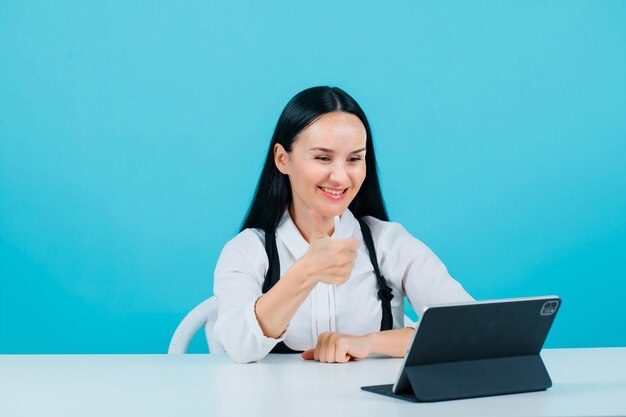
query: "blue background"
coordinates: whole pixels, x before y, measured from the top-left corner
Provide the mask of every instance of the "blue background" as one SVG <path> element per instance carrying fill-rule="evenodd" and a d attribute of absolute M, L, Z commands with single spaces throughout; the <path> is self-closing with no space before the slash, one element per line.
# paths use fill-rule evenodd
<path fill-rule="evenodd" d="M 371 121 L 389 215 L 438 253 L 451 272 L 477 299 L 557 294 L 565 299 L 547 347 L 626 346 L 626 315 L 624 311 L 626 231 L 626 3 L 618 1 L 341 2 L 115 1 L 69 1 L 45 2 L 4 0 L 0 4 L 0 353 L 38 353 L 165 352 L 174 329 L 187 311 L 212 294 L 212 272 L 222 246 L 236 234 L 250 201 L 276 120 L 286 102 L 297 92 L 312 85 L 340 85 L 358 100 Z M 207 350 L 197 336 L 192 351 Z"/>

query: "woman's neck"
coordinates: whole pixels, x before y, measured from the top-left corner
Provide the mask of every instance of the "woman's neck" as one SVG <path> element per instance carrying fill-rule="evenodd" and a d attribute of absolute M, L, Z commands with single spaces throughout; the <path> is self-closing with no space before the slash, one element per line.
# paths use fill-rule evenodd
<path fill-rule="evenodd" d="M 308 213 L 308 209 L 299 210 L 295 208 L 293 202 L 289 207 L 289 213 L 294 224 L 304 239 L 308 242 L 310 242 L 310 238 L 313 226 L 313 221 Z M 334 217 L 322 217 L 325 231 L 329 237 L 334 233 Z"/>

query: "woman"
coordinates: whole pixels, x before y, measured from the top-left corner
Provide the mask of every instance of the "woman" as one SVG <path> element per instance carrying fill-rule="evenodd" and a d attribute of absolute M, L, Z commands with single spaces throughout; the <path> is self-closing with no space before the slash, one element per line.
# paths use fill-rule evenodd
<path fill-rule="evenodd" d="M 232 359 L 238 362 L 255 362 L 270 353 L 302 352 L 302 358 L 325 362 L 343 362 L 377 353 L 400 357 L 406 352 L 413 330 L 403 326 L 403 296 L 407 296 L 412 306 L 420 313 L 429 304 L 473 301 L 472 297 L 448 273 L 441 261 L 422 243 L 413 237 L 399 224 L 389 222 L 379 184 L 371 132 L 366 116 L 355 100 L 339 88 L 315 87 L 300 92 L 289 101 L 279 118 L 252 203 L 239 234 L 225 246 L 216 267 L 214 289 L 219 305 L 218 319 L 214 328 L 214 336 L 223 346 Z"/>

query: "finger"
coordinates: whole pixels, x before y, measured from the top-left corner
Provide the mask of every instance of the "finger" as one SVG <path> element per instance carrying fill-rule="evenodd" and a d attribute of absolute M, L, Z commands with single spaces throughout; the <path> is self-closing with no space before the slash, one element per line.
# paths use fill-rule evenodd
<path fill-rule="evenodd" d="M 311 349 L 304 351 L 301 356 L 305 360 L 313 360 L 315 359 L 314 356 L 315 349 Z"/>
<path fill-rule="evenodd" d="M 349 257 L 346 256 L 339 260 L 338 259 L 338 263 L 337 267 L 338 267 L 350 273 L 351 273 L 352 270 L 355 264 L 356 259 Z"/>
<path fill-rule="evenodd" d="M 319 361 L 320 361 L 320 345 L 322 340 L 320 336 L 319 335 L 318 338 L 316 345 L 316 346 L 314 349 L 314 360 Z"/>
<path fill-rule="evenodd" d="M 310 238 L 311 241 L 319 239 L 327 238 L 331 237 L 324 231 L 323 218 L 316 210 L 312 209 L 308 211 L 311 218 L 313 226 Z"/>
<path fill-rule="evenodd" d="M 336 362 L 335 357 L 336 348 L 335 343 L 330 343 L 327 345 L 326 352 L 326 362 L 331 363 Z"/>
<path fill-rule="evenodd" d="M 338 268 L 337 273 L 334 277 L 334 280 L 337 285 L 341 285 L 344 284 L 350 279 L 352 271 L 352 266 L 350 265 L 351 266 L 346 265 L 346 266 Z"/>
<path fill-rule="evenodd" d="M 332 362 L 333 356 L 329 356 L 329 346 L 331 346 L 333 342 L 333 332 L 326 332 L 321 335 L 318 351 L 319 349 L 320 361 L 325 362 Z"/>
<path fill-rule="evenodd" d="M 320 335 L 318 339 L 318 343 L 316 349 L 318 356 L 320 362 L 326 362 L 326 348 L 328 343 L 328 338 L 326 337 L 327 333 L 324 333 Z"/>
<path fill-rule="evenodd" d="M 354 260 L 346 259 L 343 263 L 339 264 L 334 268 L 332 272 L 335 278 L 344 281 L 350 278 L 355 264 Z"/>

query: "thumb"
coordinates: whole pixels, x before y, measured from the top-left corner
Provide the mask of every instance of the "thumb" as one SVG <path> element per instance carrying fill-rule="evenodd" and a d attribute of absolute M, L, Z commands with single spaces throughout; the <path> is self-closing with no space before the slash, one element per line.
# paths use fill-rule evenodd
<path fill-rule="evenodd" d="M 324 231 L 323 220 L 321 216 L 316 210 L 312 209 L 308 211 L 313 223 L 312 231 L 310 238 L 311 241 L 325 238 L 329 238 L 329 235 Z"/>
<path fill-rule="evenodd" d="M 305 351 L 301 355 L 304 360 L 313 360 L 314 358 L 314 349 L 310 349 Z"/>

